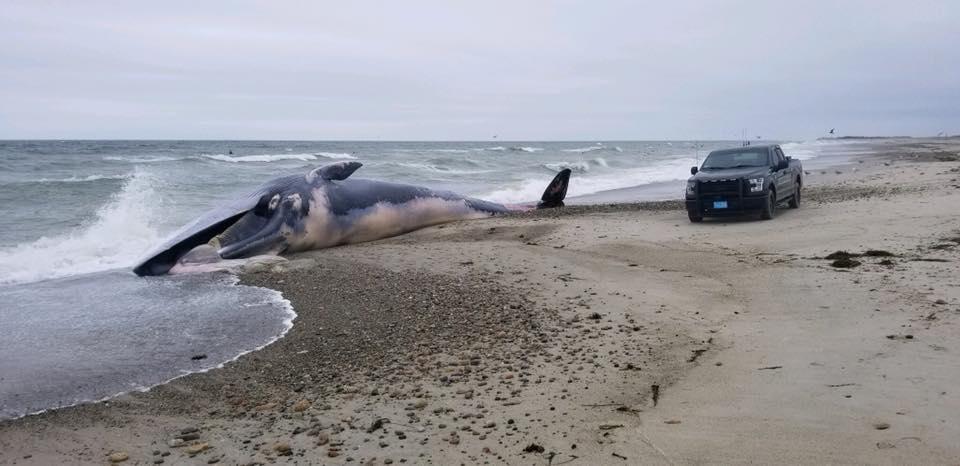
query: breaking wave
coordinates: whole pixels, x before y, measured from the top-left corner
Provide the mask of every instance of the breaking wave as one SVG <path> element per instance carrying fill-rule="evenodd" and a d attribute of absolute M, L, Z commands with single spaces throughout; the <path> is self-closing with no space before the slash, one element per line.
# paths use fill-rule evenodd
<path fill-rule="evenodd" d="M 562 149 L 563 152 L 576 153 L 581 153 L 597 151 L 623 152 L 623 149 L 617 146 L 606 146 L 601 144 L 597 144 L 597 145 L 579 148 L 569 149 Z"/>
<path fill-rule="evenodd" d="M 68 178 L 42 178 L 34 180 L 27 180 L 26 183 L 76 183 L 97 181 L 104 180 L 125 180 L 129 179 L 133 176 L 129 174 L 125 174 L 121 175 L 91 175 L 83 177 L 72 176 Z"/>
<path fill-rule="evenodd" d="M 155 179 L 145 172 L 135 172 L 126 182 L 121 190 L 106 204 L 100 208 L 90 222 L 64 234 L 50 237 L 42 237 L 32 242 L 0 249 L 0 284 L 23 283 L 112 269 L 132 265 L 141 254 L 159 240 L 160 236 L 155 227 L 158 222 L 160 213 L 154 210 L 159 195 L 154 188 Z"/>
<path fill-rule="evenodd" d="M 535 147 L 517 146 L 510 147 L 510 151 L 515 151 L 531 153 L 542 151 L 544 150 L 543 148 Z"/>
<path fill-rule="evenodd" d="M 285 160 L 294 160 L 307 161 L 318 160 L 318 157 L 333 159 L 356 159 L 356 157 L 350 154 L 344 153 L 316 152 L 314 153 L 297 153 L 275 154 L 268 154 L 239 156 L 223 154 L 202 154 L 202 157 L 209 159 L 225 162 L 233 163 L 252 162 L 271 162 Z"/>
<path fill-rule="evenodd" d="M 115 161 L 131 163 L 155 163 L 185 160 L 187 158 L 181 157 L 157 156 L 137 156 L 133 157 L 121 156 L 104 156 L 101 160 L 108 161 Z"/>
<path fill-rule="evenodd" d="M 606 168 L 609 166 L 605 159 L 599 157 L 588 161 L 583 161 L 571 162 L 567 161 L 550 163 L 546 163 L 542 165 L 545 168 L 558 172 L 566 168 L 570 169 L 574 172 L 585 173 L 590 171 L 591 167 L 602 167 Z"/>
<path fill-rule="evenodd" d="M 810 143 L 802 142 L 789 142 L 780 145 L 785 155 L 801 160 L 806 160 L 814 158 L 820 155 L 822 145 L 817 142 Z"/>
<path fill-rule="evenodd" d="M 466 169 L 448 166 L 445 166 L 441 163 L 433 163 L 429 161 L 427 162 L 388 162 L 377 165 L 380 167 L 393 167 L 399 169 L 405 174 L 412 173 L 416 174 L 421 173 L 434 173 L 452 175 L 473 175 L 489 173 L 493 172 L 493 170 Z M 475 162 L 465 160 L 463 165 L 472 166 L 477 166 Z"/>
<path fill-rule="evenodd" d="M 623 170 L 601 172 L 595 175 L 579 177 L 572 179 L 569 185 L 568 197 L 579 196 L 652 183 L 680 180 L 687 178 L 689 169 L 696 161 L 691 157 L 680 157 L 651 165 Z M 538 199 L 549 179 L 540 176 L 523 179 L 511 185 L 500 189 L 477 195 L 477 197 L 507 204 L 528 202 Z M 572 168 L 568 166 L 562 166 L 558 164 L 557 169 Z"/>

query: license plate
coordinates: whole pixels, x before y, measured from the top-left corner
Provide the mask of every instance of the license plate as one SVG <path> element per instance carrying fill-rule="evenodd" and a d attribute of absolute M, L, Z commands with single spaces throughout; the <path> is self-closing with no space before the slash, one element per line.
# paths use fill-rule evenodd
<path fill-rule="evenodd" d="M 713 206 L 714 209 L 724 209 L 728 208 L 728 204 L 727 201 L 714 201 Z"/>

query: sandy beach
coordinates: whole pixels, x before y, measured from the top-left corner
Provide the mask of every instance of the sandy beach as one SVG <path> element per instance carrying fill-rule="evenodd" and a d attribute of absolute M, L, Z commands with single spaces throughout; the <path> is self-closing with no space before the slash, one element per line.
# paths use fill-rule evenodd
<path fill-rule="evenodd" d="M 956 370 L 960 314 L 960 142 L 954 140 L 880 140 L 864 143 L 870 152 L 836 169 L 810 171 L 800 209 L 781 208 L 774 220 L 738 219 L 689 224 L 680 201 L 582 206 L 442 225 L 385 240 L 300 254 L 281 264 L 245 271 L 242 283 L 280 290 L 299 314 L 287 336 L 267 347 L 207 373 L 189 375 L 149 391 L 0 423 L 0 464 L 419 464 L 889 464 L 955 464 L 960 462 L 960 371 Z"/>

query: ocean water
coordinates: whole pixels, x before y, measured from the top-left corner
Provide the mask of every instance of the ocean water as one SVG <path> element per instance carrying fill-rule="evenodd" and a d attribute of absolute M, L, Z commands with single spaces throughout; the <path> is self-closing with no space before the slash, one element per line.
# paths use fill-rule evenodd
<path fill-rule="evenodd" d="M 680 196 L 690 167 L 711 150 L 739 145 L 734 141 L 546 142 L 302 142 L 278 141 L 0 141 L 0 335 L 0 419 L 106 397 L 125 391 L 143 389 L 186 373 L 209 369 L 279 338 L 290 326 L 294 314 L 286 301 L 274 291 L 242 286 L 221 276 L 137 278 L 128 269 L 150 248 L 180 226 L 217 203 L 275 176 L 305 172 L 314 167 L 341 160 L 359 160 L 365 165 L 352 176 L 403 182 L 450 190 L 502 203 L 535 202 L 555 172 L 568 167 L 574 171 L 567 196 L 570 202 L 621 201 Z M 838 142 L 784 143 L 786 153 L 814 164 L 856 148 Z"/>

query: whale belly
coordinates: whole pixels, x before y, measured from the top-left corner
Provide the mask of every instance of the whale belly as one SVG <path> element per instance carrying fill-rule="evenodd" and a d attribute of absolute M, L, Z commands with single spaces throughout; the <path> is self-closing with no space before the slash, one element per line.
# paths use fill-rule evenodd
<path fill-rule="evenodd" d="M 348 216 L 344 220 L 345 230 L 344 243 L 355 243 L 369 241 L 394 236 L 429 226 L 460 220 L 484 218 L 492 214 L 469 208 L 464 200 L 447 200 L 439 198 L 419 198 L 400 204 L 394 204 L 385 202 L 376 204 L 372 207 Z"/>
<path fill-rule="evenodd" d="M 491 217 L 493 213 L 474 209 L 463 199 L 446 199 L 433 197 L 415 198 L 402 203 L 378 202 L 368 207 L 351 210 L 340 215 L 333 213 L 321 193 L 315 193 L 309 216 L 301 232 L 289 232 L 287 252 L 294 252 L 325 248 L 339 245 L 371 241 L 398 235 L 429 226 L 460 220 L 484 218 Z"/>

